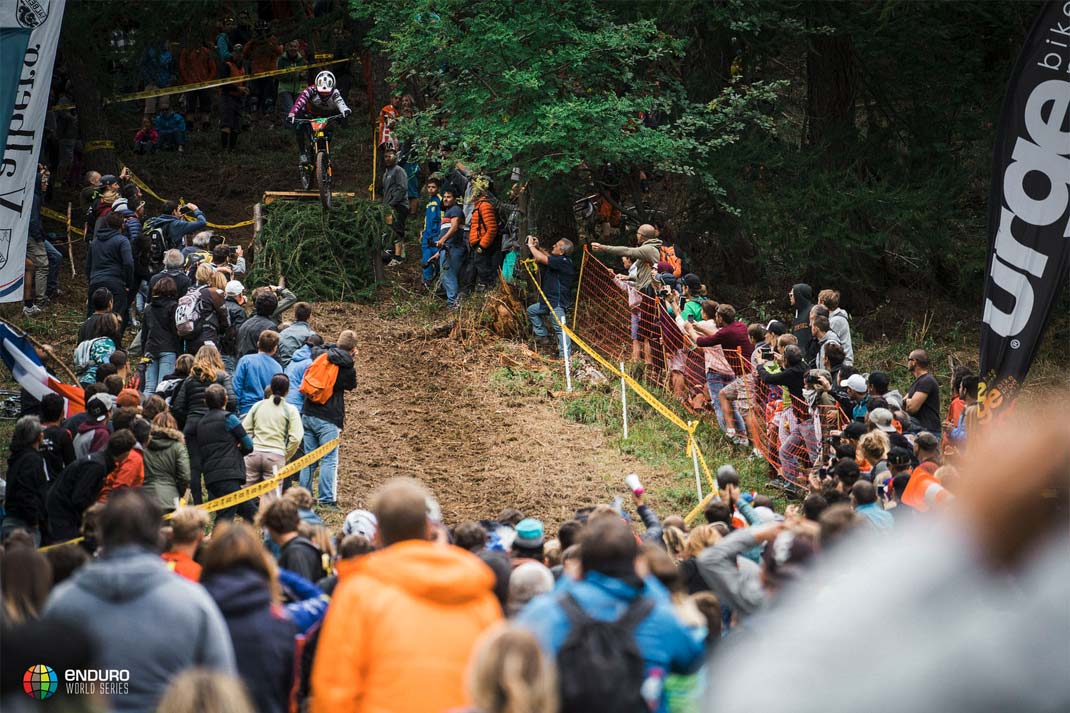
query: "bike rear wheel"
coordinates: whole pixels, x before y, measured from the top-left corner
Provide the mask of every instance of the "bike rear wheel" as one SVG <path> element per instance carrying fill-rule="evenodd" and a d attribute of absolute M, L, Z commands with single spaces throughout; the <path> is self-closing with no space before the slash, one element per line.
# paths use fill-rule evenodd
<path fill-rule="evenodd" d="M 329 169 L 329 160 L 325 151 L 320 150 L 316 156 L 316 179 L 323 209 L 329 211 L 331 208 L 331 191 Z"/>

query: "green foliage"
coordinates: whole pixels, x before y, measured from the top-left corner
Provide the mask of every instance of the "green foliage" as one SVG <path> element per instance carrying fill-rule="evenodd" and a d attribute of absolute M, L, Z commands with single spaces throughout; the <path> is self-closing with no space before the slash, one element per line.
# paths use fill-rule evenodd
<path fill-rule="evenodd" d="M 374 287 L 372 260 L 378 258 L 382 235 L 386 229 L 384 209 L 381 204 L 363 200 L 337 202 L 328 215 L 323 213 L 318 202 L 277 201 L 264 208 L 264 224 L 255 241 L 254 269 L 249 277 L 250 284 L 276 284 L 279 275 L 284 275 L 290 288 L 307 299 L 330 300 L 357 300 L 370 298 Z"/>

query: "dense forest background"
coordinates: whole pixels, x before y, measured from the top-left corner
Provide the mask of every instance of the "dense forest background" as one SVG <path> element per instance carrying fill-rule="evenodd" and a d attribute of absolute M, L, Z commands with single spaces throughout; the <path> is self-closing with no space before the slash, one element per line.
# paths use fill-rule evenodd
<path fill-rule="evenodd" d="M 303 35 L 324 46 L 344 35 L 348 48 L 368 66 L 357 75 L 353 95 L 366 96 L 369 122 L 390 94 L 412 94 L 418 111 L 398 127 L 421 159 L 458 160 L 495 177 L 502 192 L 514 166 L 528 183 L 530 229 L 579 236 L 588 228 L 574 210 L 577 199 L 598 194 L 624 213 L 613 234 L 623 238 L 638 220 L 667 224 L 695 270 L 710 284 L 777 286 L 797 281 L 842 286 L 856 308 L 874 304 L 891 290 L 979 303 L 987 242 L 986 212 L 992 144 L 1007 79 L 1039 4 L 1034 2 L 939 2 L 884 0 L 842 2 L 771 0 L 378 0 L 218 3 L 201 0 L 68 2 L 61 48 L 86 142 L 108 137 L 111 122 L 101 97 L 136 88 L 137 72 L 116 71 L 114 28 L 125 28 L 123 52 L 132 61 L 164 38 L 182 45 L 210 41 L 222 16 L 240 13 L 271 21 L 282 39 Z"/>

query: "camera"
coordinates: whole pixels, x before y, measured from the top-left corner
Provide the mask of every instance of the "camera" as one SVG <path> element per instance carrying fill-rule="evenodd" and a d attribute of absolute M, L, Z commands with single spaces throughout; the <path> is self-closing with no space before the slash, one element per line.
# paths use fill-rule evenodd
<path fill-rule="evenodd" d="M 841 435 L 830 435 L 825 438 L 825 443 L 830 446 L 835 447 L 840 445 L 841 441 Z"/>

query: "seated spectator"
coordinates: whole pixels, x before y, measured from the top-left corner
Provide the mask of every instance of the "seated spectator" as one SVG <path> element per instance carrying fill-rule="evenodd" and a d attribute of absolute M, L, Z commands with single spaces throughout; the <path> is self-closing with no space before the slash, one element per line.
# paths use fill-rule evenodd
<path fill-rule="evenodd" d="M 183 152 L 186 141 L 186 122 L 182 115 L 172 110 L 169 106 L 164 106 L 162 110 L 154 119 L 154 124 L 159 137 L 159 148 L 163 150 L 173 150 L 177 148 L 178 152 Z"/>
<path fill-rule="evenodd" d="M 318 581 L 322 576 L 322 552 L 308 539 L 299 535 L 298 528 L 301 521 L 297 506 L 291 499 L 283 498 L 270 503 L 261 516 L 261 523 L 274 543 L 281 549 L 278 558 L 279 566 L 296 574 L 312 582 Z"/>
<path fill-rule="evenodd" d="M 143 486 L 146 492 L 153 496 L 158 506 L 165 512 L 169 512 L 177 507 L 176 502 L 185 495 L 190 483 L 190 464 L 184 436 L 172 415 L 165 412 L 156 415 L 151 422 L 151 439 L 145 448 L 143 454 L 145 474 Z"/>
<path fill-rule="evenodd" d="M 233 375 L 234 390 L 238 399 L 237 413 L 244 416 L 258 402 L 264 398 L 265 391 L 270 385 L 274 376 L 282 374 L 284 370 L 275 357 L 279 342 L 279 334 L 271 330 L 265 330 L 259 334 L 257 341 L 257 353 L 245 355 L 240 358 Z"/>
<path fill-rule="evenodd" d="M 480 635 L 501 618 L 501 611 L 493 593 L 494 575 L 476 556 L 457 548 L 429 543 L 428 492 L 413 480 L 391 480 L 376 493 L 373 507 L 378 523 L 377 538 L 384 550 L 339 564 L 340 579 L 324 622 L 312 674 L 312 694 L 317 711 L 389 710 L 395 713 L 422 713 L 458 707 L 468 702 L 464 686 L 466 668 Z M 385 621 L 393 623 L 389 632 L 376 624 Z"/>
<path fill-rule="evenodd" d="M 226 626 L 218 609 L 204 589 L 171 573 L 158 555 L 160 512 L 146 493 L 132 489 L 119 492 L 102 508 L 99 525 L 102 554 L 53 591 L 46 605 L 46 616 L 81 622 L 99 645 L 97 665 L 105 669 L 134 671 L 123 694 L 107 697 L 110 708 L 121 713 L 154 710 L 170 681 L 188 667 L 203 666 L 228 674 L 235 670 L 234 653 Z M 180 636 L 179 632 L 197 632 L 197 636 Z"/>
<path fill-rule="evenodd" d="M 240 490 L 245 484 L 244 457 L 253 451 L 253 443 L 237 416 L 226 409 L 228 398 L 227 390 L 221 384 L 213 383 L 205 389 L 204 400 L 207 413 L 196 424 L 196 443 L 200 453 L 200 467 L 209 499 L 216 499 Z M 256 514 L 255 498 L 217 512 L 216 522 L 232 518 L 238 515 L 252 522 Z M 200 473 L 192 473 L 192 487 L 195 502 L 200 503 Z"/>
<path fill-rule="evenodd" d="M 149 153 L 153 153 L 157 149 L 159 140 L 159 134 L 148 117 L 144 117 L 140 129 L 134 136 L 134 152 L 139 155 Z"/>
<path fill-rule="evenodd" d="M 702 666 L 704 647 L 677 619 L 663 587 L 652 578 L 641 579 L 634 569 L 639 546 L 629 528 L 620 517 L 599 517 L 588 524 L 581 539 L 582 580 L 577 581 L 563 580 L 556 591 L 534 598 L 516 619 L 518 625 L 533 632 L 548 655 L 556 658 L 568 641 L 572 647 L 582 646 L 571 634 L 591 618 L 603 621 L 624 620 L 631 629 L 645 668 L 643 677 L 629 683 L 635 687 L 628 690 L 606 690 L 606 679 L 577 680 L 575 670 L 561 662 L 562 690 L 582 701 L 600 700 L 603 705 L 586 708 L 612 706 L 608 701 L 645 703 L 651 710 L 661 710 L 665 705 L 661 681 L 655 686 L 643 686 L 646 677 L 662 678 L 670 673 L 692 673 Z M 656 690 L 651 699 L 645 698 L 641 689 Z M 565 699 L 561 702 L 567 708 L 577 701 Z"/>
<path fill-rule="evenodd" d="M 205 530 L 209 523 L 209 514 L 204 510 L 196 507 L 184 506 L 175 510 L 171 521 L 171 548 L 160 556 L 171 570 L 191 581 L 199 582 L 202 571 L 202 565 L 195 561 L 194 557 L 204 538 Z"/>
<path fill-rule="evenodd" d="M 239 672 L 254 701 L 257 711 L 264 713 L 287 713 L 295 666 L 295 624 L 277 605 L 280 588 L 276 566 L 252 527 L 242 522 L 227 522 L 217 527 L 203 551 L 201 583 L 219 607 L 231 636 Z"/>

